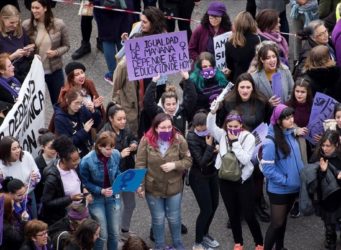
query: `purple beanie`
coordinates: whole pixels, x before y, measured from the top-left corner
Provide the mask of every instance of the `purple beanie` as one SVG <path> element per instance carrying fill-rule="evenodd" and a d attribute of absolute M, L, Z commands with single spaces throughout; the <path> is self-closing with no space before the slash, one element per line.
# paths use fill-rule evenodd
<path fill-rule="evenodd" d="M 82 220 L 88 218 L 89 218 L 89 212 L 88 208 L 82 205 L 79 205 L 79 208 L 72 209 L 74 208 L 71 206 L 68 211 L 67 216 L 68 214 L 69 219 L 74 220 Z"/>
<path fill-rule="evenodd" d="M 214 1 L 210 3 L 208 7 L 207 14 L 213 16 L 219 16 L 219 17 L 223 16 L 226 12 L 226 8 L 224 3 L 219 1 Z"/>
<path fill-rule="evenodd" d="M 273 125 L 276 125 L 277 121 L 279 118 L 284 109 L 288 108 L 289 107 L 283 104 L 280 104 L 276 106 L 273 111 L 272 115 L 270 119 L 270 123 Z"/>

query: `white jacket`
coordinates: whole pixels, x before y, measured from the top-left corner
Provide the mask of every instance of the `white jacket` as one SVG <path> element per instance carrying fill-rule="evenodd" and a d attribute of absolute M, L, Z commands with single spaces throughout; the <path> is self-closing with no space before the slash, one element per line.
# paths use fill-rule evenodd
<path fill-rule="evenodd" d="M 242 173 L 241 177 L 243 182 L 249 178 L 253 174 L 254 167 L 251 161 L 253 153 L 255 149 L 255 137 L 248 131 L 245 130 L 240 133 L 238 137 L 238 141 L 232 143 L 232 150 L 243 167 L 242 169 Z M 222 156 L 227 153 L 227 135 L 225 129 L 219 128 L 216 124 L 216 114 L 209 113 L 207 117 L 207 128 L 209 132 L 214 138 L 215 140 L 219 142 L 219 154 L 216 158 L 215 167 L 220 170 L 221 164 L 221 159 L 220 155 Z M 244 139 L 243 145 L 240 144 Z"/>

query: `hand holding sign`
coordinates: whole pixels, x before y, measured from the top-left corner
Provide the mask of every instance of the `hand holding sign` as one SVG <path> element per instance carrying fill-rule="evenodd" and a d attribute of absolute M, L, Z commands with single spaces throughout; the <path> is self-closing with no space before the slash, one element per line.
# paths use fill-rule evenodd
<path fill-rule="evenodd" d="M 136 192 L 141 183 L 142 182 L 147 171 L 147 169 L 129 169 L 124 172 L 118 176 L 113 184 L 112 189 L 114 193 L 127 192 Z"/>

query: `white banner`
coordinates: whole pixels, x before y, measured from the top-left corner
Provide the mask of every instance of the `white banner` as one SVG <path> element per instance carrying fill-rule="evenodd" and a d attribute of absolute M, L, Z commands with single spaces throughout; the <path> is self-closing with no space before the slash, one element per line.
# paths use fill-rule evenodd
<path fill-rule="evenodd" d="M 226 67 L 225 54 L 225 45 L 227 41 L 230 37 L 232 33 L 231 31 L 230 31 L 214 37 L 213 39 L 214 45 L 215 56 L 216 62 L 216 66 L 220 69 Z"/>
<path fill-rule="evenodd" d="M 39 134 L 38 130 L 45 126 L 45 83 L 43 65 L 36 55 L 31 66 L 31 68 L 20 90 L 17 102 L 15 103 L 13 107 L 7 115 L 3 123 L 0 128 L 0 138 L 10 135 L 19 139 L 20 143 L 24 150 L 31 152 L 34 157 L 38 155 L 39 148 L 38 139 Z"/>

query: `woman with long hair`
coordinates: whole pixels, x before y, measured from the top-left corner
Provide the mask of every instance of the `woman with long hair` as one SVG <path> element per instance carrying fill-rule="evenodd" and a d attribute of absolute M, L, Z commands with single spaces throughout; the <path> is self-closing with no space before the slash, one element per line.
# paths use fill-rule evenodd
<path fill-rule="evenodd" d="M 61 89 L 64 83 L 64 77 L 62 67 L 63 67 L 62 56 L 68 51 L 70 47 L 68 34 L 66 25 L 62 19 L 55 18 L 52 12 L 50 3 L 46 0 L 31 0 L 31 18 L 24 21 L 22 24 L 29 37 L 31 42 L 35 44 L 35 51 L 40 57 L 43 65 L 45 76 L 45 81 L 47 84 L 52 104 L 57 103 L 58 97 Z"/>
<path fill-rule="evenodd" d="M 106 247 L 109 250 L 117 250 L 118 248 L 121 211 L 121 202 L 119 194 L 113 194 L 112 186 L 116 178 L 120 173 L 119 167 L 120 167 L 121 156 L 119 151 L 115 147 L 115 133 L 108 131 L 103 131 L 96 139 L 94 150 L 90 151 L 86 156 L 82 158 L 80 165 L 80 174 L 84 185 L 93 196 L 93 202 L 89 205 L 89 209 L 91 216 L 100 226 L 100 236 L 96 241 L 94 247 L 95 250 L 101 250 Z"/>
<path fill-rule="evenodd" d="M 261 162 L 263 169 L 263 173 L 267 181 L 266 190 L 269 197 L 271 214 L 270 217 L 271 221 L 266 233 L 264 244 L 264 250 L 271 250 L 275 245 L 277 249 L 283 249 L 287 220 L 287 216 L 294 203 L 300 189 L 300 171 L 303 167 L 303 163 L 300 150 L 299 144 L 294 135 L 294 110 L 283 104 L 279 104 L 274 109 L 270 121 L 271 124 L 268 130 L 268 136 L 265 140 L 262 146 L 262 158 Z"/>
<path fill-rule="evenodd" d="M 258 66 L 257 71 L 252 74 L 257 90 L 264 95 L 272 106 L 276 106 L 281 103 L 284 103 L 289 100 L 292 90 L 294 83 L 290 70 L 286 66 L 282 65 L 279 55 L 279 51 L 277 45 L 265 41 L 261 43 L 260 48 L 257 55 L 257 62 Z M 281 85 L 281 96 L 276 96 L 273 92 L 272 83 L 274 74 L 279 74 L 280 81 Z"/>
<path fill-rule="evenodd" d="M 36 164 L 32 155 L 28 152 L 23 150 L 17 139 L 13 137 L 9 136 L 4 136 L 0 141 L 0 179 L 8 177 L 12 177 L 21 181 L 26 185 L 28 189 L 28 194 L 31 200 L 31 210 L 33 218 L 37 218 L 37 209 L 34 191 L 35 185 L 40 182 L 41 176 L 39 170 Z"/>
<path fill-rule="evenodd" d="M 173 247 L 179 250 L 185 250 L 181 238 L 181 200 L 183 185 L 182 175 L 184 171 L 190 167 L 192 162 L 185 138 L 175 129 L 171 116 L 165 113 L 160 113 L 154 117 L 151 127 L 141 140 L 138 149 L 136 160 L 136 168 L 148 168 L 144 183 L 138 190 L 138 194 L 143 197 L 145 195 L 152 218 L 152 228 L 155 241 L 155 249 L 164 249 L 166 246 L 164 232 L 164 219 L 167 218 L 171 229 Z"/>
<path fill-rule="evenodd" d="M 214 47 L 213 38 L 218 35 L 222 34 L 231 30 L 231 23 L 229 15 L 227 13 L 226 7 L 224 3 L 219 1 L 213 1 L 209 3 L 208 8 L 201 21 L 201 23 L 193 32 L 191 38 L 189 42 L 189 53 L 190 59 L 195 63 L 202 52 L 208 52 L 214 55 Z"/>
<path fill-rule="evenodd" d="M 195 111 L 202 109 L 209 110 L 210 105 L 215 98 L 219 95 L 228 82 L 225 77 L 222 71 L 217 68 L 215 59 L 213 54 L 206 52 L 202 52 L 199 56 L 197 62 L 196 62 L 194 71 L 190 75 L 190 81 L 192 81 L 195 86 L 197 94 L 197 99 Z"/>
<path fill-rule="evenodd" d="M 54 123 L 55 133 L 58 135 L 64 135 L 68 136 L 72 139 L 73 143 L 79 150 L 81 157 L 87 154 L 91 150 L 93 142 L 91 134 L 91 128 L 95 128 L 100 124 L 101 120 L 101 115 L 99 110 L 97 110 L 92 102 L 83 102 L 84 97 L 82 95 L 81 91 L 75 88 L 70 88 L 64 96 L 64 100 L 60 104 L 56 104 L 54 107 L 55 114 L 54 119 Z"/>
<path fill-rule="evenodd" d="M 0 9 L 0 53 L 10 53 L 10 59 L 14 65 L 15 69 L 15 75 L 19 82 L 23 82 L 30 68 L 31 62 L 33 58 L 32 53 L 34 49 L 35 44 L 30 44 L 29 38 L 26 33 L 22 28 L 19 10 L 14 6 L 9 4 Z"/>
<path fill-rule="evenodd" d="M 218 127 L 216 123 L 216 113 L 219 107 L 219 103 L 215 103 L 207 117 L 207 127 L 208 131 L 219 144 L 219 156 L 216 157 L 215 166 L 219 170 L 222 166 L 223 157 L 229 150 L 233 152 L 239 164 L 242 168 L 240 178 L 236 181 L 224 179 L 220 176 L 219 181 L 220 191 L 230 220 L 232 232 L 234 240 L 234 250 L 243 250 L 243 240 L 241 224 L 241 216 L 243 215 L 252 234 L 256 250 L 263 250 L 263 238 L 261 230 L 255 214 L 255 201 L 254 184 L 252 176 L 254 169 L 253 163 L 251 161 L 255 145 L 255 137 L 249 132 L 245 130 L 242 118 L 238 112 L 233 110 L 226 116 L 222 128 Z"/>
<path fill-rule="evenodd" d="M 318 45 L 311 49 L 305 61 L 304 70 L 305 73 L 302 77 L 310 83 L 313 98 L 317 92 L 324 93 L 334 98 L 339 102 L 341 101 L 341 95 L 340 91 L 341 85 L 341 69 L 330 56 L 328 47 L 324 45 Z"/>
<path fill-rule="evenodd" d="M 233 27 L 232 34 L 225 46 L 225 50 L 226 66 L 230 71 L 229 75 L 229 79 L 233 82 L 237 79 L 239 75 L 247 71 L 251 62 L 255 55 L 255 49 L 256 45 L 260 43 L 260 38 L 257 34 L 257 24 L 249 12 L 244 11 L 237 14 L 233 22 Z"/>

